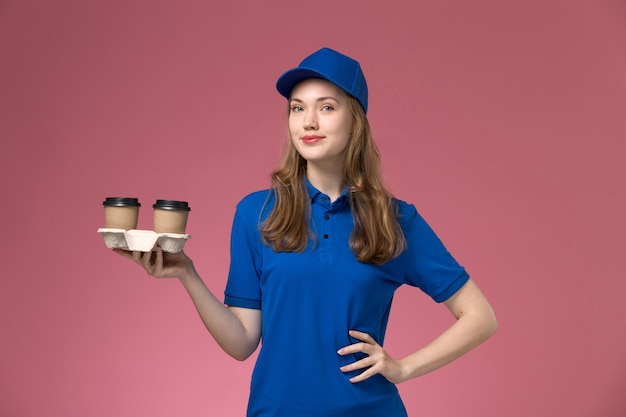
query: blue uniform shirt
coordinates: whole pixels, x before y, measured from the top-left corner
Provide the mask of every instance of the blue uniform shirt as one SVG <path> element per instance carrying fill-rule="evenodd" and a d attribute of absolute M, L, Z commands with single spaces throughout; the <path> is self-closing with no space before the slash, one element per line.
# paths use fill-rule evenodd
<path fill-rule="evenodd" d="M 407 248 L 399 257 L 379 266 L 359 262 L 349 247 L 349 240 L 354 224 L 346 192 L 333 202 L 307 182 L 311 203 L 311 228 L 315 236 L 303 253 L 275 252 L 261 241 L 260 224 L 271 211 L 273 205 L 272 192 L 267 190 L 250 194 L 237 205 L 231 236 L 231 263 L 224 301 L 227 305 L 262 310 L 262 344 L 252 377 L 248 417 L 270 416 L 275 417 L 337 416 L 384 417 L 407 416 L 395 386 L 380 375 L 354 385 L 348 379 L 361 372 L 343 373 L 338 368 L 360 359 L 365 355 L 338 356 L 337 349 L 359 341 L 349 337 L 348 331 L 352 329 L 368 333 L 382 346 L 394 292 L 402 283 L 418 287 L 438 302 L 446 301 L 470 278 L 464 268 L 458 264 L 412 205 L 399 201 L 400 224 L 407 240 Z"/>

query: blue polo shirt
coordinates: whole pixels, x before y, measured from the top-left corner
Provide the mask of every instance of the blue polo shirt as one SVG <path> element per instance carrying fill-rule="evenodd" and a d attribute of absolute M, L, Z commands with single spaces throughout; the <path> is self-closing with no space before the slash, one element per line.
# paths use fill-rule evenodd
<path fill-rule="evenodd" d="M 349 246 L 349 240 L 354 224 L 346 192 L 333 202 L 307 182 L 311 203 L 310 225 L 315 237 L 302 253 L 276 252 L 262 243 L 259 226 L 271 211 L 274 203 L 271 191 L 259 191 L 246 196 L 237 206 L 232 229 L 230 271 L 225 293 L 225 305 L 262 310 L 262 344 L 253 373 L 247 416 L 295 417 L 320 416 L 399 417 L 407 414 L 395 386 L 379 374 L 362 382 L 353 384 L 348 379 L 361 372 L 344 373 L 338 368 L 362 358 L 363 354 L 341 356 L 336 353 L 339 348 L 359 341 L 348 336 L 348 330 L 354 329 L 367 333 L 383 346 L 385 333 L 394 292 L 402 283 L 418 287 L 437 302 L 445 301 L 464 285 L 470 277 L 450 254 L 432 230 L 412 205 L 399 201 L 399 220 L 407 241 L 407 248 L 399 257 L 379 266 L 358 262 Z"/>

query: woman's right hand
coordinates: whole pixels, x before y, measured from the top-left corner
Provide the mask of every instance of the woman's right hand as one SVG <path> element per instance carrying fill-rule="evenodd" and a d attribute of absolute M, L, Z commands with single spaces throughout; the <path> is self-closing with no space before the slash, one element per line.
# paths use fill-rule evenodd
<path fill-rule="evenodd" d="M 175 253 L 165 253 L 158 245 L 155 251 L 147 252 L 132 251 L 121 249 L 113 249 L 113 251 L 123 257 L 131 260 L 143 267 L 146 272 L 150 275 L 157 278 L 184 278 L 196 273 L 192 261 L 183 251 Z"/>

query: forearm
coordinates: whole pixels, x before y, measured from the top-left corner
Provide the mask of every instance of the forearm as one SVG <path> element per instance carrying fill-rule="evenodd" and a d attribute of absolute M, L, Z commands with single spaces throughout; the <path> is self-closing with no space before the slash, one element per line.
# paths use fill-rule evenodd
<path fill-rule="evenodd" d="M 257 347 L 260 340 L 261 326 L 261 314 L 260 310 L 228 308 L 211 293 L 198 274 L 190 258 L 183 251 L 175 253 L 166 253 L 158 246 L 155 252 L 143 252 L 114 249 L 117 254 L 142 266 L 149 275 L 159 278 L 178 278 L 189 294 L 203 322 L 216 341 L 226 353 L 239 360 L 243 360 L 252 354 Z"/>
<path fill-rule="evenodd" d="M 497 329 L 497 323 L 493 313 L 490 308 L 483 311 L 468 312 L 462 316 L 450 327 L 443 333 L 427 345 L 410 355 L 400 360 L 404 373 L 403 381 L 420 376 L 442 367 L 457 359 L 474 348 L 494 334 Z"/>
<path fill-rule="evenodd" d="M 497 324 L 492 309 L 474 284 L 470 282 L 450 300 L 445 302 L 458 320 L 442 334 L 426 346 L 410 355 L 399 360 L 393 359 L 369 334 L 353 330 L 349 331 L 350 336 L 362 341 L 339 349 L 337 354 L 346 355 L 361 352 L 366 353 L 367 357 L 340 368 L 342 372 L 347 372 L 364 369 L 362 373 L 351 378 L 349 382 L 356 383 L 365 380 L 376 374 L 381 374 L 391 382 L 397 384 L 435 370 L 455 360 L 491 336 L 497 330 Z"/>
<path fill-rule="evenodd" d="M 243 360 L 250 356 L 257 348 L 259 341 L 259 336 L 254 329 L 247 329 L 239 318 L 227 307 L 211 293 L 195 270 L 187 275 L 179 279 L 189 294 L 203 322 L 207 329 L 216 341 L 225 352 L 237 360 Z"/>

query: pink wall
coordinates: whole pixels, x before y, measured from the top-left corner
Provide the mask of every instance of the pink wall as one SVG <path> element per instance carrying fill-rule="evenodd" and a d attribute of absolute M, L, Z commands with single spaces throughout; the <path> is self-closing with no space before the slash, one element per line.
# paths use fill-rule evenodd
<path fill-rule="evenodd" d="M 492 340 L 451 366 L 399 386 L 412 416 L 625 416 L 626 344 L 622 304 L 626 291 L 623 269 L 626 202 L 626 7 L 619 0 L 502 2 L 497 0 L 364 2 L 360 1 L 269 2 L 6 0 L 0 3 L 0 153 L 2 238 L 0 280 L 0 411 L 1 417 L 240 416 L 244 413 L 252 361 L 238 363 L 224 355 L 205 331 L 183 289 L 176 281 L 155 281 L 106 249 L 96 230 L 102 226 L 102 198 L 113 195 L 138 196 L 144 204 L 139 227 L 150 228 L 150 203 L 157 198 L 185 199 L 192 205 L 187 248 L 210 288 L 221 297 L 227 273 L 229 229 L 235 203 L 247 192 L 263 187 L 283 147 L 284 100 L 273 89 L 277 75 L 320 46 L 330 46 L 360 59 L 370 82 L 370 118 L 381 149 L 387 181 L 398 197 L 414 202 L 490 298 L 498 315 L 501 329 Z M 414 289 L 402 288 L 392 313 L 387 347 L 397 357 L 423 345 L 451 322 L 450 314 Z"/>

